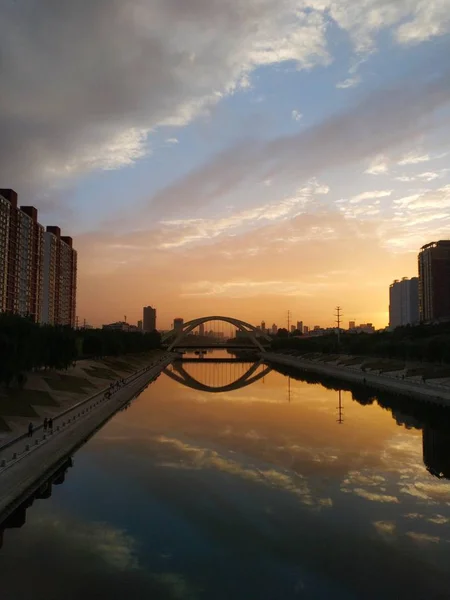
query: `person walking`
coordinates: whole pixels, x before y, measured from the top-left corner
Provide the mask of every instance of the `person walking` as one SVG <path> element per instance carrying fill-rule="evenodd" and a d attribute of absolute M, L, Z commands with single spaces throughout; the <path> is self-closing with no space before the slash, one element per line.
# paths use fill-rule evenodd
<path fill-rule="evenodd" d="M 44 418 L 43 426 L 44 432 L 46 432 L 48 427 L 48 418 Z"/>
<path fill-rule="evenodd" d="M 53 420 L 51 417 L 48 421 L 48 427 L 50 431 L 50 433 L 53 433 Z"/>
<path fill-rule="evenodd" d="M 33 433 L 33 424 L 30 422 L 28 426 L 28 437 L 32 437 Z"/>

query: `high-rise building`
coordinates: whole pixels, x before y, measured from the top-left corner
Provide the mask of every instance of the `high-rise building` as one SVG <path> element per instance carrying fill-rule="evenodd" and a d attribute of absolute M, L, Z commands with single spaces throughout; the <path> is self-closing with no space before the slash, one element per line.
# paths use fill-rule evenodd
<path fill-rule="evenodd" d="M 409 279 L 405 277 L 401 281 L 396 280 L 390 285 L 389 294 L 389 326 L 392 328 L 415 324 L 419 322 L 419 281 L 417 277 Z"/>
<path fill-rule="evenodd" d="M 261 331 L 264 335 L 266 332 L 266 326 L 265 321 L 262 321 L 261 324 Z"/>
<path fill-rule="evenodd" d="M 309 326 L 304 326 L 303 329 L 303 334 L 308 334 L 310 329 Z"/>
<path fill-rule="evenodd" d="M 273 324 L 271 329 L 271 333 L 274 335 L 276 335 L 278 331 L 278 328 L 276 324 Z"/>
<path fill-rule="evenodd" d="M 0 310 L 31 317 L 35 322 L 75 326 L 77 262 L 77 254 L 72 245 L 72 237 L 61 237 L 59 227 L 48 227 L 46 233 L 43 226 L 39 224 L 37 209 L 31 206 L 18 207 L 17 193 L 10 189 L 0 189 Z"/>
<path fill-rule="evenodd" d="M 183 318 L 175 318 L 174 321 L 174 329 L 176 332 L 180 332 L 183 330 L 184 320 Z"/>
<path fill-rule="evenodd" d="M 303 333 L 303 321 L 297 321 L 297 325 L 296 329 L 301 333 Z"/>
<path fill-rule="evenodd" d="M 422 247 L 418 257 L 419 273 L 419 316 L 421 322 L 445 321 L 450 319 L 450 240 L 444 240 L 430 243 Z"/>
<path fill-rule="evenodd" d="M 138 320 L 137 325 L 138 329 L 142 331 L 143 329 L 143 320 Z"/>
<path fill-rule="evenodd" d="M 294 333 L 296 329 L 295 325 L 291 325 L 290 329 L 290 333 Z"/>
<path fill-rule="evenodd" d="M 356 325 L 356 322 L 354 321 L 349 321 L 349 330 L 355 329 Z"/>
<path fill-rule="evenodd" d="M 44 228 L 37 222 L 37 210 L 33 207 L 17 207 L 17 193 L 10 189 L 0 189 L 0 310 L 31 317 L 34 321 L 39 322 L 42 302 L 43 286 L 43 242 Z"/>
<path fill-rule="evenodd" d="M 156 330 L 156 309 L 151 306 L 143 307 L 143 331 L 147 334 Z"/>
<path fill-rule="evenodd" d="M 42 323 L 75 327 L 76 313 L 77 267 L 77 252 L 73 248 L 73 241 L 71 237 L 61 235 L 61 229 L 56 226 L 48 226 L 45 231 L 44 242 L 44 258 L 43 299 L 41 317 Z"/>
<path fill-rule="evenodd" d="M 205 334 L 205 327 L 204 323 L 201 323 L 199 326 L 199 334 L 200 336 L 204 336 Z"/>

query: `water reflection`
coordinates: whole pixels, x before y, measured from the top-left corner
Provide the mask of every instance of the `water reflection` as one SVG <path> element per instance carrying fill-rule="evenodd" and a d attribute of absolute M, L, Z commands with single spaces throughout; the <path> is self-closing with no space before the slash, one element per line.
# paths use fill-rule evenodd
<path fill-rule="evenodd" d="M 323 377 L 313 373 L 300 372 L 289 368 L 277 368 L 276 370 L 297 380 L 320 385 L 337 391 L 338 397 L 338 423 L 343 423 L 342 390 L 351 391 L 352 399 L 364 406 L 373 405 L 376 401 L 381 407 L 390 411 L 397 424 L 403 426 L 407 429 L 418 429 L 422 431 L 423 462 L 429 473 L 440 479 L 450 479 L 450 410 L 443 406 L 428 404 L 418 400 L 381 391 L 376 391 L 362 384 L 354 384 L 328 377 Z"/>
<path fill-rule="evenodd" d="M 192 362 L 188 359 L 183 361 L 177 361 L 166 368 L 163 372 L 168 377 L 184 386 L 200 391 L 210 393 L 221 393 L 233 391 L 246 387 L 255 383 L 266 376 L 271 372 L 272 368 L 264 364 L 263 361 L 251 362 L 232 360 L 229 363 L 226 358 L 219 362 L 214 363 L 215 368 L 211 370 L 211 359 L 194 359 Z"/>
<path fill-rule="evenodd" d="M 431 476 L 422 459 L 440 475 L 448 472 L 443 461 L 447 445 L 444 412 L 394 397 L 376 397 L 363 388 L 350 389 L 338 381 L 299 381 L 298 373 L 271 372 L 248 385 L 218 393 L 214 389 L 231 386 L 256 364 L 209 363 L 207 374 L 201 361 L 180 363 L 189 378 L 175 368 L 170 372 L 182 378 L 183 382 L 164 375 L 125 411 L 119 414 L 77 454 L 77 466 L 66 485 L 45 502 L 36 503 L 28 515 L 28 527 L 13 532 L 0 557 L 3 561 L 2 588 L 7 597 L 35 599 L 90 597 L 89 590 L 99 599 L 143 598 L 217 600 L 295 600 L 299 598 L 319 600 L 387 600 L 449 597 L 448 549 L 450 545 L 450 484 Z M 17 577 L 18 561 L 35 586 Z M 244 381 L 261 373 L 265 366 L 259 365 Z M 428 442 L 422 448 L 421 433 Z"/>
<path fill-rule="evenodd" d="M 62 485 L 65 481 L 67 472 L 74 464 L 71 456 L 59 469 L 32 494 L 9 516 L 0 524 L 0 550 L 3 546 L 5 529 L 15 529 L 23 527 L 26 523 L 26 519 L 27 509 L 30 508 L 37 499 L 41 500 L 51 498 L 53 486 L 57 486 Z"/>

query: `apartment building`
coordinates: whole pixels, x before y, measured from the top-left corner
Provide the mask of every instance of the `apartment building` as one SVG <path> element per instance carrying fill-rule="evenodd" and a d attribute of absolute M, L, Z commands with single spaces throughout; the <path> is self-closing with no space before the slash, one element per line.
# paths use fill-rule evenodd
<path fill-rule="evenodd" d="M 46 231 L 38 221 L 38 210 L 32 206 L 18 207 L 18 195 L 13 189 L 0 189 L 0 311 L 13 313 L 30 317 L 36 322 L 75 326 L 77 264 L 77 254 L 73 247 L 72 238 L 62 236 L 59 227 L 48 227 Z"/>

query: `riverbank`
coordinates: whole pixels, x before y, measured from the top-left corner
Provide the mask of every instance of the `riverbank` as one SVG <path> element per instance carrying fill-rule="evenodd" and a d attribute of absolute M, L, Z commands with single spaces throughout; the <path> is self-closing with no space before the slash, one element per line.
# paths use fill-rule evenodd
<path fill-rule="evenodd" d="M 398 371 L 386 372 L 381 372 L 362 370 L 359 364 L 343 365 L 338 358 L 325 363 L 330 358 L 325 356 L 315 358 L 315 360 L 309 360 L 299 356 L 295 356 L 272 352 L 268 352 L 263 354 L 264 361 L 270 364 L 277 364 L 336 378 L 347 381 L 363 384 L 369 387 L 415 398 L 424 401 L 450 407 L 450 385 L 440 382 L 424 381 L 418 378 L 404 378 L 404 374 Z"/>
<path fill-rule="evenodd" d="M 66 370 L 42 370 L 28 373 L 26 382 L 22 389 L 0 387 L 0 444 L 16 437 L 27 430 L 28 425 L 31 421 L 34 426 L 41 424 L 45 417 L 51 418 L 97 392 L 109 386 L 111 382 L 127 377 L 151 363 L 164 353 L 160 350 L 154 350 L 147 353 L 97 359 L 86 359 L 77 361 L 75 365 Z"/>
<path fill-rule="evenodd" d="M 21 436 L 0 446 L 0 522 L 16 509 L 24 499 L 32 494 L 56 471 L 61 467 L 70 455 L 74 452 L 99 428 L 119 410 L 129 402 L 154 380 L 166 366 L 172 362 L 175 355 L 167 352 L 160 354 L 139 371 L 127 376 L 124 381 L 110 389 L 106 388 L 95 393 L 77 404 L 53 417 L 53 429 L 44 431 L 41 425 L 34 432 L 32 437 Z"/>

